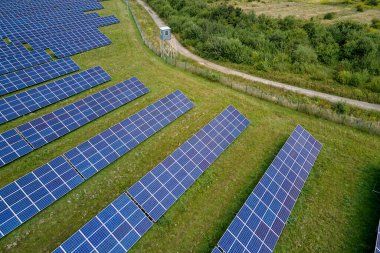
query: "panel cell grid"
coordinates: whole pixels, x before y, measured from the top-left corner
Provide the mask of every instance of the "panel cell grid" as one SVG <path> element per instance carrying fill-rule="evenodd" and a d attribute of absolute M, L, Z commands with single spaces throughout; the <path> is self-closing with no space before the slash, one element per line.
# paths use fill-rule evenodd
<path fill-rule="evenodd" d="M 71 190 L 83 182 L 83 180 L 70 164 L 61 156 L 27 174 L 21 178 L 0 189 L 0 231 L 1 237 L 5 235 L 29 219 Z"/>
<path fill-rule="evenodd" d="M 112 78 L 100 67 L 95 67 L 50 83 L 10 96 L 0 100 L 0 124 L 27 114 L 76 94 L 110 80 Z"/>
<path fill-rule="evenodd" d="M 149 91 L 137 78 L 133 78 L 89 96 L 72 104 L 66 106 L 20 126 L 16 128 L 32 146 L 36 149 L 84 125 L 121 106 L 145 94 Z"/>
<path fill-rule="evenodd" d="M 33 67 L 15 72 L 0 76 L 0 95 L 8 94 L 9 93 L 50 80 L 64 75 L 79 70 L 79 66 L 75 62 L 69 58 L 61 59 Z"/>
<path fill-rule="evenodd" d="M 89 178 L 96 173 L 121 156 L 126 153 L 184 113 L 193 107 L 193 104 L 180 90 L 173 93 L 149 106 L 116 125 L 76 147 L 64 154 L 65 156 L 85 178 Z"/>
<path fill-rule="evenodd" d="M 126 252 L 150 229 L 153 224 L 148 218 L 124 192 L 123 194 L 114 201 L 98 214 L 54 251 L 54 253 L 79 252 L 97 252 L 101 253 L 116 252 Z"/>
<path fill-rule="evenodd" d="M 140 180 L 133 185 L 128 191 L 130 195 L 144 210 L 153 220 L 157 221 L 174 203 L 194 182 L 222 153 L 241 133 L 251 122 L 232 106 L 230 106 L 176 150 L 162 162 Z"/>
<path fill-rule="evenodd" d="M 273 252 L 274 249 L 297 199 L 320 151 L 322 146 L 318 141 L 299 125 L 298 125 L 286 142 L 268 169 L 242 207 L 217 245 L 225 252 Z"/>
<path fill-rule="evenodd" d="M 33 150 L 31 146 L 19 135 L 16 130 L 12 129 L 11 130 L 4 132 L 0 134 L 0 167 L 1 167 L 10 162 L 30 152 Z"/>
<path fill-rule="evenodd" d="M 39 51 L 35 50 L 35 51 L 17 54 L 11 55 L 4 57 L 0 58 L 0 75 L 4 74 L 29 67 L 47 62 L 52 60 L 52 58 L 44 51 Z"/>

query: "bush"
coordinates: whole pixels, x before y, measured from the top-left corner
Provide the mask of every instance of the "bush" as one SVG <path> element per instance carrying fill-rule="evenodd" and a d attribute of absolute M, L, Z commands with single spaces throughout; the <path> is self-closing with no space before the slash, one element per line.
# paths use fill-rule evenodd
<path fill-rule="evenodd" d="M 364 7 L 361 5 L 357 5 L 356 10 L 359 12 L 364 12 Z"/>
<path fill-rule="evenodd" d="M 313 48 L 309 47 L 310 46 L 299 45 L 295 51 L 293 52 L 292 57 L 293 62 L 296 62 L 302 64 L 316 63 L 317 61 L 317 56 Z"/>
<path fill-rule="evenodd" d="M 202 51 L 204 55 L 213 59 L 220 60 L 229 60 L 234 63 L 247 63 L 247 64 L 251 63 L 251 52 L 249 48 L 245 46 L 237 39 L 233 39 L 221 37 L 210 37 L 203 46 Z"/>
<path fill-rule="evenodd" d="M 371 23 L 371 27 L 376 29 L 380 29 L 380 19 L 375 18 L 373 19 L 372 19 Z"/>
<path fill-rule="evenodd" d="M 348 114 L 349 112 L 349 108 L 346 104 L 342 102 L 339 102 L 335 104 L 333 108 L 336 113 L 339 114 Z"/>
<path fill-rule="evenodd" d="M 368 81 L 369 80 L 369 76 L 368 72 L 364 72 L 366 71 L 362 72 L 356 72 L 352 74 L 350 82 L 350 85 L 356 87 L 364 86 Z"/>
<path fill-rule="evenodd" d="M 327 13 L 324 15 L 324 19 L 327 20 L 333 20 L 331 19 L 335 18 L 335 13 L 333 13 L 329 12 L 331 13 Z"/>
<path fill-rule="evenodd" d="M 337 72 L 337 74 L 335 78 L 337 82 L 339 82 L 341 84 L 346 85 L 350 85 L 352 77 L 352 73 L 349 71 L 344 70 L 342 71 Z"/>
<path fill-rule="evenodd" d="M 374 92 L 380 93 L 380 77 L 374 77 L 369 84 L 369 86 L 367 86 L 368 89 Z"/>

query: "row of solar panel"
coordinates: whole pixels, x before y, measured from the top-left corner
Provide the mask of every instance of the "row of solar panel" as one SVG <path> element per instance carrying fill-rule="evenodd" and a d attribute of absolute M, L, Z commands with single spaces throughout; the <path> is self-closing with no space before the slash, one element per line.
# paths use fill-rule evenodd
<path fill-rule="evenodd" d="M 54 253 L 67 252 L 126 252 L 134 245 L 153 224 L 148 218 L 157 221 L 191 185 L 203 172 L 248 125 L 249 121 L 233 107 L 229 107 L 210 123 L 197 133 L 128 190 L 129 198 L 124 193 L 55 250 Z M 298 125 L 279 153 L 218 244 L 219 248 L 214 248 L 212 253 L 233 252 L 272 252 L 292 209 L 295 202 L 322 146 L 305 130 Z M 261 189 L 262 185 L 267 186 L 266 190 Z M 133 220 L 133 216 L 139 217 Z M 288 183 L 294 186 L 289 187 Z"/>
<path fill-rule="evenodd" d="M 102 68 L 98 66 L 72 75 L 29 90 L 1 99 L 0 100 L 0 124 L 11 120 L 37 110 L 51 104 L 101 84 L 112 79 Z"/>
<path fill-rule="evenodd" d="M 0 167 L 5 165 L 56 139 L 90 122 L 115 109 L 145 94 L 149 91 L 137 78 L 132 78 L 87 97 L 83 99 L 61 108 L 43 116 L 21 125 L 15 128 L 0 134 Z"/>
<path fill-rule="evenodd" d="M 304 129 L 300 126 L 297 126 L 277 155 L 274 160 L 240 210 L 218 243 L 219 249 L 223 252 L 273 252 L 276 244 L 279 238 L 306 180 L 322 147 L 320 143 Z"/>
<path fill-rule="evenodd" d="M 47 25 L 36 28 L 27 27 L 23 30 L 22 28 L 18 29 L 18 26 L 14 27 L 15 31 L 7 30 L 9 31 L 2 31 L 0 34 L 1 36 L 9 38 L 10 41 L 15 42 L 21 42 L 28 41 L 34 38 L 44 36 L 48 34 L 63 34 L 66 32 L 71 30 L 74 31 L 78 29 L 82 29 L 86 27 L 91 28 L 96 28 L 113 24 L 118 22 L 117 18 L 114 16 L 98 17 L 97 15 L 93 15 L 87 14 L 89 18 L 85 18 L 77 20 L 73 19 L 67 20 L 66 18 L 66 22 L 62 21 L 64 23 Z"/>
<path fill-rule="evenodd" d="M 176 91 L 149 106 L 110 128 L 44 165 L 10 184 L 0 189 L 0 237 L 4 236 L 54 202 L 89 177 L 126 153 L 158 131 L 192 108 L 193 104 L 182 92 Z"/>
<path fill-rule="evenodd" d="M 74 61 L 69 58 L 65 58 L 61 59 L 33 67 L 0 76 L 0 95 L 3 95 L 31 86 L 71 73 L 80 69 L 78 65 Z"/>

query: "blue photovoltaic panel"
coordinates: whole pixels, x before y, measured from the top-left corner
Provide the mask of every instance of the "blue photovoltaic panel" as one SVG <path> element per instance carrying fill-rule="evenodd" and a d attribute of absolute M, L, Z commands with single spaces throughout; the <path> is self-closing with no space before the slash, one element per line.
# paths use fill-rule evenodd
<path fill-rule="evenodd" d="M 34 51 L 24 53 L 16 54 L 0 58 L 0 75 L 11 72 L 29 67 L 47 62 L 52 60 L 52 58 L 44 51 L 38 51 L 34 50 Z"/>
<path fill-rule="evenodd" d="M 96 173 L 101 170 L 127 152 L 170 123 L 193 107 L 193 103 L 180 91 L 176 91 L 142 110 L 98 135 L 85 142 L 64 154 L 65 156 L 85 178 L 89 178 Z"/>
<path fill-rule="evenodd" d="M 50 83 L 10 96 L 0 100 L 0 124 L 24 115 L 71 96 L 110 80 L 112 78 L 100 67 L 95 67 Z"/>
<path fill-rule="evenodd" d="M 57 110 L 20 126 L 16 128 L 32 146 L 36 149 L 74 130 L 131 101 L 147 93 L 150 90 L 142 84 L 137 78 L 132 78 L 118 84 L 71 104 Z"/>
<path fill-rule="evenodd" d="M 322 146 L 318 141 L 299 125 L 298 125 L 286 142 L 268 169 L 242 207 L 220 240 L 218 246 L 225 252 L 262 252 L 273 252 L 273 251 L 297 199 L 320 151 Z"/>
<path fill-rule="evenodd" d="M 61 59 L 33 67 L 15 72 L 0 76 L 0 95 L 4 95 L 36 84 L 41 83 L 72 72 L 76 71 L 80 69 L 78 65 L 74 61 L 69 58 Z"/>
<path fill-rule="evenodd" d="M 0 167 L 32 151 L 33 150 L 31 146 L 13 129 L 9 130 L 0 134 Z"/>
<path fill-rule="evenodd" d="M 109 205 L 102 211 L 68 239 L 53 252 L 57 253 L 82 252 L 80 253 L 93 252 L 105 253 L 112 252 L 127 252 L 150 228 L 154 224 L 148 218 L 127 195 L 124 193 Z"/>
<path fill-rule="evenodd" d="M 61 156 L 55 159 L 31 172 L 14 182 L 0 189 L 0 238 L 7 234 L 45 208 L 84 181 L 71 165 Z"/>
<path fill-rule="evenodd" d="M 216 247 L 212 250 L 212 253 L 222 253 L 222 251 L 220 251 L 220 249 Z"/>
<path fill-rule="evenodd" d="M 154 221 L 157 221 L 193 183 L 222 153 L 240 134 L 251 122 L 232 106 L 230 106 L 176 150 L 162 162 L 140 180 L 133 185 L 128 191 L 129 195 L 133 198 Z"/>
<path fill-rule="evenodd" d="M 379 223 L 377 238 L 376 244 L 375 253 L 380 253 L 380 225 Z"/>

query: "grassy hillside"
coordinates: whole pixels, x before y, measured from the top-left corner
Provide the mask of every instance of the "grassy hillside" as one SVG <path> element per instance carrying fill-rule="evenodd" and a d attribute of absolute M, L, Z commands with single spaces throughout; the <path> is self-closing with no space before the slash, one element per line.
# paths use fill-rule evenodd
<path fill-rule="evenodd" d="M 288 136 L 299 122 L 325 145 L 314 167 L 276 248 L 276 252 L 373 252 L 380 209 L 379 196 L 373 192 L 373 188 L 380 183 L 380 138 L 346 127 L 305 115 L 240 93 L 169 66 L 143 46 L 136 29 L 122 0 L 101 1 L 106 9 L 98 12 L 103 15 L 114 14 L 121 20 L 119 24 L 101 29 L 114 42 L 109 46 L 72 57 L 84 69 L 100 64 L 112 77 L 112 81 L 71 98 L 1 126 L 0 131 L 4 131 L 25 122 L 131 77 L 136 76 L 151 89 L 150 93 L 123 107 L 0 169 L 0 188 L 118 122 L 151 103 L 177 89 L 181 90 L 197 105 L 192 110 L 80 186 L 0 241 L 0 252 L 48 252 L 55 248 L 130 186 L 162 160 L 183 142 L 231 103 L 253 122 L 248 128 L 134 247 L 131 252 L 209 252 L 219 239 Z"/>

